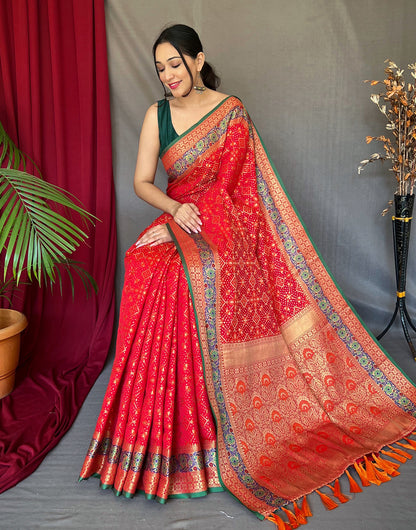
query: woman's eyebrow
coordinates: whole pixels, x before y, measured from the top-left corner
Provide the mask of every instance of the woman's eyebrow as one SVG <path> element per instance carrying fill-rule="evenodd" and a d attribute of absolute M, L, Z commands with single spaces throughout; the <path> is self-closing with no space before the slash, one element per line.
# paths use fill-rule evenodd
<path fill-rule="evenodd" d="M 167 58 L 167 62 L 172 60 L 175 59 L 181 59 L 181 57 L 179 56 L 174 56 L 172 57 L 168 59 Z M 157 65 L 158 64 L 163 64 L 159 61 L 155 61 Z"/>

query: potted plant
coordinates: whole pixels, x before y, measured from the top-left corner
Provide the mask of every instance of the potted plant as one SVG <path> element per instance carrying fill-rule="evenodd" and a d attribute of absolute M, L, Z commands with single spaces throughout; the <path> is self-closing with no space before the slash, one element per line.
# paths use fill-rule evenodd
<path fill-rule="evenodd" d="M 415 87 L 416 71 L 416 63 L 408 65 L 413 82 L 406 82 L 403 71 L 394 62 L 387 60 L 388 65 L 385 69 L 386 78 L 382 81 L 368 81 L 372 86 L 383 85 L 383 90 L 379 93 L 371 95 L 371 100 L 385 117 L 387 121 L 385 134 L 377 136 L 367 136 L 366 140 L 368 144 L 375 140 L 383 143 L 384 153 L 374 153 L 367 159 L 360 162 L 358 173 L 368 164 L 377 160 L 386 160 L 390 162 L 391 166 L 390 170 L 393 174 L 397 183 L 393 201 L 389 201 L 389 207 L 394 203 L 395 211 L 392 218 L 393 226 L 394 251 L 396 275 L 396 307 L 390 322 L 378 338 L 382 338 L 390 328 L 399 313 L 403 330 L 411 352 L 416 361 L 416 350 L 410 338 L 407 323 L 416 331 L 416 327 L 410 319 L 406 306 L 406 272 L 412 214 L 414 201 L 414 190 L 416 175 L 416 91 Z M 384 216 L 390 210 L 387 208 L 382 212 Z"/>
<path fill-rule="evenodd" d="M 47 284 L 51 287 L 56 281 L 62 289 L 62 271 L 68 273 L 74 294 L 74 281 L 72 272 L 76 273 L 81 279 L 86 290 L 96 289 L 96 285 L 90 274 L 81 267 L 79 263 L 70 259 L 71 254 L 88 238 L 87 233 L 69 219 L 75 212 L 85 224 L 94 223 L 95 217 L 77 204 L 75 197 L 58 187 L 43 180 L 40 171 L 32 160 L 37 175 L 26 171 L 26 166 L 29 159 L 13 142 L 0 123 L 0 261 L 4 271 L 0 275 L 0 298 L 11 306 L 11 292 L 22 282 L 35 282 L 40 286 Z M 11 309 L 0 308 L 0 399 L 9 394 L 14 386 L 15 372 L 18 364 L 20 345 L 20 334 L 27 325 L 27 318 L 19 312 Z"/>

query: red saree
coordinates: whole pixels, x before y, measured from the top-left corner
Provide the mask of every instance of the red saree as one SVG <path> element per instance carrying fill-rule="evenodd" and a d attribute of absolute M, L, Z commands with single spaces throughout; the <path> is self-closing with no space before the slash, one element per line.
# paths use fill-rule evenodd
<path fill-rule="evenodd" d="M 154 247 L 131 248 L 126 254 L 126 278 L 122 301 L 116 360 L 102 410 L 81 475 L 83 479 L 99 473 L 102 485 L 131 496 L 138 490 L 162 501 L 171 495 L 194 496 L 224 487 L 261 518 L 338 478 L 352 463 L 363 482 L 381 482 L 395 474 L 396 463 L 369 455 L 409 434 L 416 426 L 416 388 L 378 346 L 339 291 L 310 240 L 267 155 L 242 103 L 236 97 L 228 97 L 195 126 L 174 141 L 161 156 L 169 178 L 168 195 L 179 201 L 197 203 L 203 223 L 201 235 L 187 235 L 165 213 L 154 222 L 167 223 L 175 242 Z M 306 507 L 301 514 L 295 504 L 294 527 L 308 512 Z M 276 515 L 275 524 L 284 524 Z"/>

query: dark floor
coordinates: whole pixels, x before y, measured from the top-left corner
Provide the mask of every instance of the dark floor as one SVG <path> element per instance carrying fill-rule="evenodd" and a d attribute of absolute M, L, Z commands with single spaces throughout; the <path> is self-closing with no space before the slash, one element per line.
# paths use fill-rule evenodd
<path fill-rule="evenodd" d="M 101 404 L 110 371 L 109 365 L 95 385 L 70 431 L 30 477 L 0 496 L 0 530 L 45 528 L 52 529 L 97 529 L 105 528 L 152 530 L 183 530 L 187 529 L 210 530 L 251 530 L 255 528 L 275 529 L 274 525 L 267 521 L 261 522 L 227 493 L 215 493 L 203 498 L 184 500 L 172 500 L 163 506 L 138 496 L 131 500 L 122 497 L 118 498 L 110 491 L 99 490 L 97 479 L 77 483 L 78 473 L 84 458 Z M 332 511 L 325 511 L 316 493 L 312 494 L 309 500 L 314 516 L 309 519 L 308 530 L 402 530 L 416 528 L 416 451 L 414 459 L 401 466 L 401 475 L 380 487 L 370 486 L 346 504 Z M 400 367 L 416 381 L 416 366 L 401 336 L 396 339 L 391 335 L 383 339 L 383 344 Z M 344 491 L 348 491 L 346 482 L 342 482 Z"/>

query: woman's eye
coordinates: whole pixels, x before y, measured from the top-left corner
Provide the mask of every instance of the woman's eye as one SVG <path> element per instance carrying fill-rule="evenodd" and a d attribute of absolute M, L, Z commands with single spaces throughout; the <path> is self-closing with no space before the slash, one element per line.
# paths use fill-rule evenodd
<path fill-rule="evenodd" d="M 163 72 L 165 70 L 163 69 L 158 69 L 158 72 L 159 74 Z"/>
<path fill-rule="evenodd" d="M 171 66 L 174 68 L 178 68 L 181 64 L 182 63 L 179 63 Z"/>

